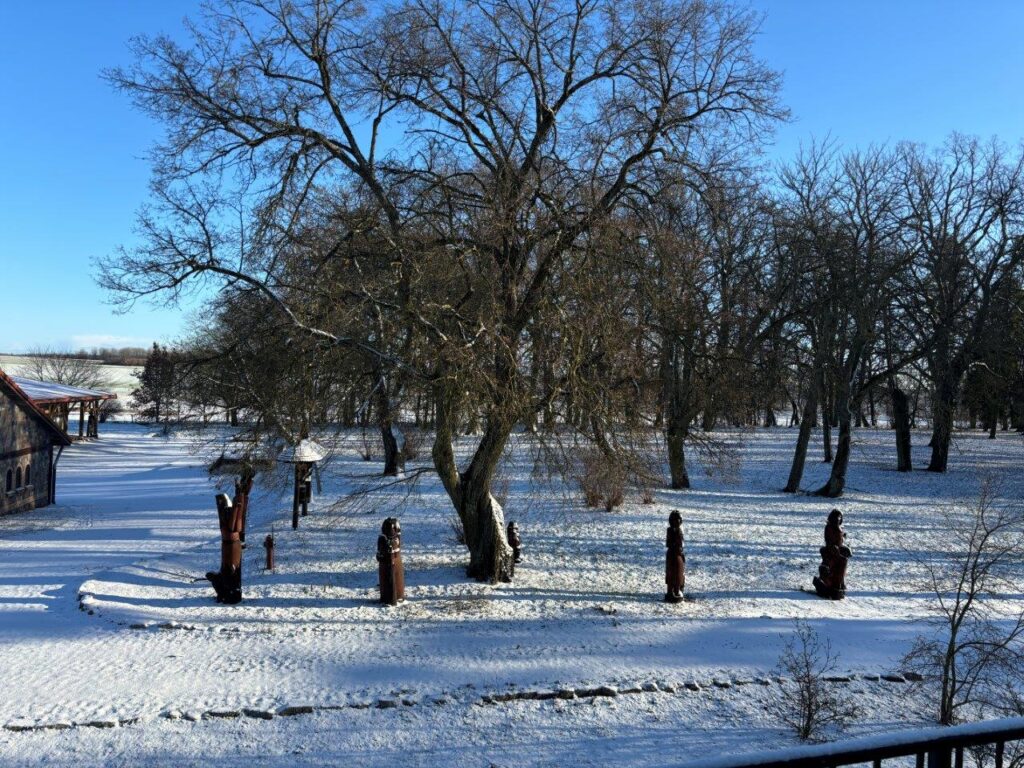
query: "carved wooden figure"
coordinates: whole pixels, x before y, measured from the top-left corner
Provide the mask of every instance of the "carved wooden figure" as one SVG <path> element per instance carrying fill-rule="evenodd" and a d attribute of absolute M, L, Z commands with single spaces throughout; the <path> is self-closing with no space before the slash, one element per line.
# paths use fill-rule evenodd
<path fill-rule="evenodd" d="M 404 584 L 404 572 L 401 554 L 401 527 L 397 518 L 389 517 L 383 522 L 381 532 L 377 542 L 377 552 L 380 592 L 380 602 L 387 605 L 396 605 L 405 599 Z"/>
<path fill-rule="evenodd" d="M 215 591 L 217 602 L 235 604 L 241 602 L 241 544 L 240 537 L 242 504 L 233 504 L 226 494 L 217 494 L 216 499 L 221 536 L 221 563 L 220 570 L 207 572 L 206 577 L 211 583 Z"/>
<path fill-rule="evenodd" d="M 849 558 L 853 555 L 846 543 L 846 536 L 842 527 L 843 515 L 838 509 L 833 509 L 829 515 L 824 533 L 825 545 L 819 549 L 822 560 L 818 575 L 812 580 L 816 593 L 822 597 L 835 600 L 844 599 L 846 591 L 845 577 Z"/>
<path fill-rule="evenodd" d="M 665 602 L 676 603 L 683 601 L 683 592 L 685 581 L 685 564 L 684 539 L 681 526 L 682 520 L 681 515 L 678 510 L 673 510 L 669 517 L 669 524 L 666 534 L 666 552 L 665 577 L 667 590 L 665 596 Z"/>

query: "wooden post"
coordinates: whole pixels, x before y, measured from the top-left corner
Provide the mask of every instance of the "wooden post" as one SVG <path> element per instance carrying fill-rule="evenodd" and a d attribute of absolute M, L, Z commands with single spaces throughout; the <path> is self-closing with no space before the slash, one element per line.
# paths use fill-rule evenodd
<path fill-rule="evenodd" d="M 293 530 L 298 528 L 299 516 L 299 491 L 301 472 L 301 464 L 295 464 L 293 499 L 292 520 L 292 526 Z"/>
<path fill-rule="evenodd" d="M 78 431 L 79 435 L 79 439 L 82 439 L 83 437 L 85 422 L 85 402 L 81 401 L 79 404 L 79 426 Z"/>
<path fill-rule="evenodd" d="M 272 534 L 268 534 L 264 541 L 264 545 L 266 552 L 266 563 L 265 570 L 273 571 L 275 567 L 274 549 L 275 545 L 274 539 Z"/>
<path fill-rule="evenodd" d="M 300 464 L 302 481 L 300 491 L 301 512 L 302 516 L 308 516 L 308 509 L 311 493 L 311 466 L 306 464 Z"/>

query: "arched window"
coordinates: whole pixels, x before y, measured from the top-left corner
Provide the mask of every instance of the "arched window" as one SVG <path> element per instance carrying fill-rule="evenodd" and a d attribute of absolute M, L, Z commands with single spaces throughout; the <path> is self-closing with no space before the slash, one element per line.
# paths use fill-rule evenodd
<path fill-rule="evenodd" d="M 10 469 L 8 469 L 6 475 L 6 482 L 5 489 L 7 493 L 12 492 L 13 488 L 13 471 Z"/>
<path fill-rule="evenodd" d="M 21 467 L 17 467 L 15 475 L 15 485 L 17 489 L 22 489 L 22 472 Z"/>
<path fill-rule="evenodd" d="M 31 464 L 26 464 L 24 472 L 24 482 L 25 486 L 31 486 Z"/>

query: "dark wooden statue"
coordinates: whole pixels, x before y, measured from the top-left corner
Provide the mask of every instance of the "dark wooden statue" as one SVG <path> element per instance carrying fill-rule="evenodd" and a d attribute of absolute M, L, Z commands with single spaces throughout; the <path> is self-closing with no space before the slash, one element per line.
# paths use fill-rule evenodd
<path fill-rule="evenodd" d="M 207 572 L 206 577 L 211 583 L 215 591 L 217 602 L 228 604 L 236 604 L 242 601 L 241 584 L 241 548 L 240 532 L 242 525 L 241 513 L 244 509 L 244 504 L 233 504 L 226 494 L 217 494 L 216 500 L 221 536 L 221 563 L 220 570 Z"/>
<path fill-rule="evenodd" d="M 379 575 L 380 597 L 380 602 L 387 605 L 396 605 L 405 599 L 404 586 L 404 573 L 401 555 L 401 531 L 400 524 L 397 518 L 389 517 L 383 522 L 381 532 L 377 542 L 377 555 Z"/>
<path fill-rule="evenodd" d="M 513 550 L 513 555 L 514 563 L 521 563 L 521 558 L 522 544 L 517 525 L 514 521 L 509 521 L 507 528 L 507 539 L 509 544 Z"/>
<path fill-rule="evenodd" d="M 819 549 L 822 560 L 818 575 L 812 580 L 816 593 L 821 597 L 835 600 L 844 599 L 846 590 L 845 577 L 849 558 L 853 555 L 846 543 L 846 536 L 842 527 L 843 515 L 837 508 L 830 512 L 824 533 L 825 545 Z"/>
<path fill-rule="evenodd" d="M 682 520 L 680 511 L 674 510 L 670 513 L 666 537 L 666 552 L 665 577 L 667 589 L 664 602 L 677 603 L 683 601 L 683 592 L 685 581 L 685 564 L 684 539 L 681 526 Z"/>

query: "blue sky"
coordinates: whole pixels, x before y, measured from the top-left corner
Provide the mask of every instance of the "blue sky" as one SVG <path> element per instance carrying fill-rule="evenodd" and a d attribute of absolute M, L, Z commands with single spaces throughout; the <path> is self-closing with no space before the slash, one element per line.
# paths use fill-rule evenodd
<path fill-rule="evenodd" d="M 147 195 L 148 167 L 143 156 L 160 131 L 98 77 L 102 67 L 130 63 L 126 43 L 133 34 L 163 32 L 182 35 L 181 19 L 199 5 L 191 0 L 52 0 L 46 4 L 0 0 L 0 261 L 0 352 L 17 352 L 33 346 L 148 345 L 152 340 L 171 341 L 185 329 L 183 311 L 140 304 L 127 315 L 115 315 L 94 280 L 91 259 L 111 253 L 119 244 L 131 245 L 134 213 Z M 907 139 L 936 144 L 954 130 L 1018 143 L 1024 138 L 1024 3 L 1017 0 L 848 0 L 753 0 L 751 7 L 767 14 L 757 51 L 785 76 L 783 98 L 795 115 L 792 123 L 780 127 L 771 157 L 790 158 L 802 141 L 827 135 L 847 146 Z"/>

